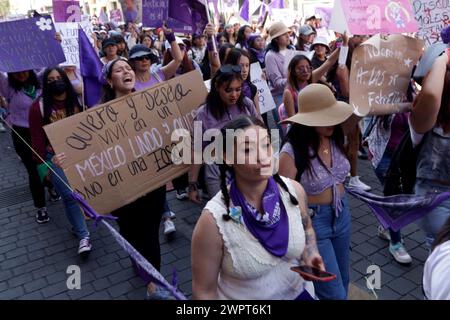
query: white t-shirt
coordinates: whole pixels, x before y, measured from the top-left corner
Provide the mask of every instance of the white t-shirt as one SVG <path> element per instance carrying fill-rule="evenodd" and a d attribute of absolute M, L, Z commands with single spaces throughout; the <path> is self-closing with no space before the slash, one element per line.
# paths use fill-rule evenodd
<path fill-rule="evenodd" d="M 423 287 L 426 297 L 431 300 L 450 300 L 450 241 L 446 241 L 435 248 L 425 263 L 423 279 Z"/>

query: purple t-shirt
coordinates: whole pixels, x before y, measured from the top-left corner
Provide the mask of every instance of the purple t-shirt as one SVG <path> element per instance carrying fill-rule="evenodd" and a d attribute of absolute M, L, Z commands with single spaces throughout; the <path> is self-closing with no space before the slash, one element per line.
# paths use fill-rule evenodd
<path fill-rule="evenodd" d="M 206 104 L 198 108 L 196 117 L 195 121 L 202 121 L 202 129 L 203 133 L 209 129 L 220 129 L 227 123 L 238 116 L 243 114 L 256 117 L 261 118 L 257 111 L 253 101 L 246 97 L 244 99 L 244 104 L 245 108 L 243 113 L 236 104 L 228 107 L 225 113 L 220 119 L 216 119 L 213 115 L 208 109 Z M 203 142 L 203 147 L 205 147 L 211 142 Z"/>
<path fill-rule="evenodd" d="M 399 113 L 395 114 L 394 118 L 391 124 L 391 134 L 386 149 L 392 152 L 395 151 L 395 150 L 409 126 L 408 121 L 409 116 L 409 112 L 405 112 L 403 113 Z"/>
<path fill-rule="evenodd" d="M 149 88 L 163 81 L 165 81 L 165 77 L 164 74 L 161 69 L 159 69 L 155 72 L 151 72 L 151 76 L 149 80 L 146 82 L 140 82 L 137 80 L 136 79 L 135 86 L 136 91 L 138 91 Z"/>

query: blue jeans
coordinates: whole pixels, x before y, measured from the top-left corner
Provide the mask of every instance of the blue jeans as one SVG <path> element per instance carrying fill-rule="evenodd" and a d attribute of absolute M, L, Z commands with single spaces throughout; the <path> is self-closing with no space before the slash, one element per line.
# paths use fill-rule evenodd
<path fill-rule="evenodd" d="M 386 175 L 390 165 L 393 153 L 391 151 L 385 150 L 385 151 L 378 165 L 375 169 L 375 173 L 383 187 L 386 179 Z M 394 231 L 390 228 L 389 227 L 390 238 L 391 238 L 390 242 L 394 245 L 400 242 L 401 242 L 401 230 L 395 231 Z"/>
<path fill-rule="evenodd" d="M 351 218 L 348 206 L 348 199 L 345 197 L 343 202 L 344 206 L 338 217 L 335 216 L 334 207 L 331 205 L 309 205 L 310 209 L 314 210 L 315 214 L 312 219 L 312 223 L 316 234 L 317 244 L 319 252 L 323 259 L 327 271 L 336 274 L 337 278 L 329 282 L 314 282 L 315 292 L 318 298 L 322 300 L 347 300 L 349 280 L 349 255 L 351 227 Z"/>
<path fill-rule="evenodd" d="M 72 198 L 70 189 L 64 184 L 65 181 L 68 185 L 68 181 L 65 175 L 63 170 L 52 163 L 52 169 L 56 172 L 58 176 L 57 176 L 52 172 L 50 172 L 50 178 L 53 184 L 55 189 L 62 198 L 65 209 L 65 213 L 77 236 L 80 240 L 84 238 L 89 237 L 89 232 L 87 227 L 85 218 L 81 210 L 76 201 Z M 51 161 L 53 154 L 47 154 L 47 160 Z M 60 178 L 64 180 L 64 182 L 60 180 Z"/>
<path fill-rule="evenodd" d="M 442 228 L 445 223 L 450 217 L 450 197 L 444 201 L 437 207 L 433 210 L 427 213 L 423 218 L 419 219 L 417 223 L 425 233 L 426 237 L 426 244 L 429 249 L 431 248 L 436 236 Z M 420 195 L 424 195 L 428 192 L 436 192 L 440 193 L 442 192 L 449 191 L 450 187 L 435 183 L 433 181 L 417 178 L 415 186 L 415 194 Z"/>

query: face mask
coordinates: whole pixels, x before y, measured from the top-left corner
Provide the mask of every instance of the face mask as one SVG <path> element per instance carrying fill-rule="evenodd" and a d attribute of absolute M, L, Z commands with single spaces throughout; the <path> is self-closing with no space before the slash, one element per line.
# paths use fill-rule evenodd
<path fill-rule="evenodd" d="M 52 94 L 57 96 L 62 94 L 66 91 L 67 87 L 65 82 L 61 79 L 52 82 L 48 84 L 48 87 L 50 91 Z"/>

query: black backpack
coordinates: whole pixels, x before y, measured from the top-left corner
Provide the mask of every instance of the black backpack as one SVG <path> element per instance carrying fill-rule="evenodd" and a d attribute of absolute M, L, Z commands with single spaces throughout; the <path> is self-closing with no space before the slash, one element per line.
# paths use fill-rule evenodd
<path fill-rule="evenodd" d="M 419 153 L 422 145 L 425 139 L 425 135 L 422 139 L 421 143 L 417 146 L 413 147 L 410 131 L 409 128 L 404 134 L 392 157 L 386 176 L 384 187 L 384 195 L 386 196 L 402 194 L 414 194 L 414 187 L 416 179 L 417 163 Z"/>

